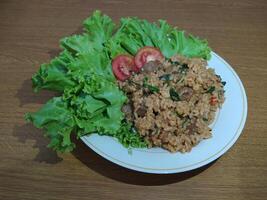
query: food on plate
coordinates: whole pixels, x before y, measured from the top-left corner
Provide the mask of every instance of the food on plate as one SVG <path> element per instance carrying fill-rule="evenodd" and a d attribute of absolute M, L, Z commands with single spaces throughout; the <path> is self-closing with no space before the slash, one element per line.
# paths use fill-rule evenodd
<path fill-rule="evenodd" d="M 183 31 L 171 26 L 164 20 L 153 23 L 133 17 L 121 18 L 119 26 L 114 23 L 111 18 L 96 10 L 92 15 L 83 22 L 84 29 L 83 33 L 64 38 L 59 42 L 62 52 L 48 63 L 41 65 L 39 70 L 32 77 L 33 88 L 36 93 L 44 89 L 58 92 L 58 96 L 51 99 L 36 112 L 26 113 L 25 117 L 28 122 L 32 122 L 34 126 L 44 130 L 44 135 L 50 139 L 49 147 L 60 152 L 69 152 L 75 148 L 71 135 L 78 138 L 94 133 L 114 137 L 127 148 L 145 148 L 153 146 L 160 146 L 171 151 L 188 151 L 189 147 L 184 148 L 178 147 L 180 142 L 174 145 L 173 149 L 166 146 L 164 142 L 160 145 L 150 134 L 156 130 L 150 130 L 138 123 L 138 118 L 147 118 L 151 109 L 143 100 L 139 106 L 133 106 L 128 103 L 132 102 L 137 103 L 131 96 L 137 95 L 138 91 L 127 91 L 126 87 L 133 87 L 127 83 L 133 81 L 140 85 L 142 93 L 139 100 L 158 97 L 163 99 L 164 88 L 169 89 L 169 97 L 168 101 L 173 103 L 177 112 L 176 126 L 187 117 L 186 129 L 201 133 L 199 137 L 208 137 L 211 132 L 204 131 L 199 123 L 205 123 L 205 127 L 211 122 L 215 111 L 223 102 L 222 82 L 214 83 L 215 80 L 221 81 L 219 76 L 215 77 L 212 69 L 206 69 L 206 62 L 211 56 L 211 50 L 206 41 L 187 34 Z M 200 109 L 198 114 L 192 111 L 190 103 L 197 97 L 205 99 L 199 99 L 199 103 L 194 102 Z M 174 82 L 181 74 L 185 80 L 180 82 L 174 87 Z M 179 65 L 175 59 L 176 55 L 180 55 Z M 180 69 L 179 74 L 173 74 L 174 69 Z M 173 67 L 165 69 L 169 62 Z M 194 61 L 199 63 L 195 66 L 190 64 Z M 207 107 L 201 108 L 201 102 Z M 207 118 L 200 121 L 202 115 Z M 168 139 L 168 144 L 172 144 L 172 140 Z M 202 95 L 198 92 L 206 90 Z M 210 98 L 207 106 L 206 98 Z M 187 106 L 191 110 L 186 113 Z M 153 83 L 158 75 L 158 80 Z M 158 124 L 161 129 L 165 128 Z M 151 127 L 152 122 L 148 121 Z"/>
<path fill-rule="evenodd" d="M 181 55 L 177 55 L 166 61 L 150 61 L 144 65 L 141 72 L 133 75 L 123 82 L 119 81 L 120 88 L 125 92 L 128 98 L 128 102 L 124 105 L 122 110 L 125 114 L 126 118 L 129 122 L 133 123 L 137 131 L 148 143 L 150 147 L 161 147 L 173 152 L 179 151 L 184 152 L 190 151 L 192 147 L 196 145 L 202 140 L 211 137 L 211 130 L 208 126 L 213 122 L 217 109 L 224 103 L 224 83 L 218 75 L 216 75 L 213 69 L 207 67 L 207 62 L 201 58 L 187 58 Z M 149 70 L 145 70 L 148 66 Z"/>

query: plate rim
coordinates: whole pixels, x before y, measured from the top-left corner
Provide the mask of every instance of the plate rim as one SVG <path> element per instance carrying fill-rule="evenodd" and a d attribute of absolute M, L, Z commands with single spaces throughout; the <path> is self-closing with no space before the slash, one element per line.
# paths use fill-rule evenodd
<path fill-rule="evenodd" d="M 188 166 L 181 167 L 168 169 L 169 168 L 156 169 L 143 167 L 130 164 L 124 162 L 110 156 L 103 152 L 95 146 L 90 142 L 88 141 L 86 136 L 82 137 L 81 138 L 82 141 L 95 152 L 104 158 L 122 167 L 136 171 L 147 173 L 158 174 L 168 174 L 179 173 L 189 171 L 206 165 L 217 159 L 227 152 L 235 143 L 242 133 L 242 131 L 244 128 L 247 117 L 248 104 L 247 103 L 247 97 L 245 89 L 241 80 L 238 75 L 232 67 L 221 57 L 216 53 L 212 50 L 211 54 L 224 63 L 232 73 L 236 79 L 239 84 L 238 84 L 240 89 L 243 96 L 243 114 L 238 128 L 236 131 L 236 133 L 228 143 L 220 150 L 208 158 L 206 158 L 203 160 L 195 163 Z"/>

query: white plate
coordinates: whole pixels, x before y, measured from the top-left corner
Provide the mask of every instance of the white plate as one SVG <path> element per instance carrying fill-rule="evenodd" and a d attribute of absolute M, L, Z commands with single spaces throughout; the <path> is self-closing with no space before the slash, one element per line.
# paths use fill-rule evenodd
<path fill-rule="evenodd" d="M 244 88 L 241 81 L 238 76 L 229 64 L 220 57 L 216 53 L 212 52 L 212 57 L 208 64 L 210 67 L 215 68 L 215 72 L 222 77 L 222 81 L 226 81 L 225 91 L 226 100 L 222 107 L 218 112 L 214 123 L 211 125 L 212 129 L 212 138 L 202 141 L 188 153 L 170 153 L 167 151 L 159 148 L 145 149 L 133 149 L 131 153 L 113 138 L 105 136 L 100 136 L 96 134 L 82 137 L 83 142 L 100 155 L 110 161 L 124 167 L 134 170 L 149 173 L 165 174 L 183 172 L 201 167 L 215 160 L 225 153 L 236 141 L 240 135 L 245 124 L 247 113 L 247 99 Z"/>

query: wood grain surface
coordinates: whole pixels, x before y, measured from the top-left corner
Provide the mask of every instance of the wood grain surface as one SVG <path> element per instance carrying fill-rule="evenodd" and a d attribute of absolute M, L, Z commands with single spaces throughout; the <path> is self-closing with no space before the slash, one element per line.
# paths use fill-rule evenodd
<path fill-rule="evenodd" d="M 129 1 L 117 0 L 102 1 L 98 0 L 83 1 L 67 0 L 48 1 L 34 0 L 0 0 L 0 200 L 22 200 L 57 199 L 61 200 L 90 199 L 98 200 L 111 199 L 131 200 L 142 199 L 163 200 L 186 199 L 211 200 L 215 199 L 254 200 L 267 198 L 267 67 L 267 0 L 220 1 L 208 0 L 198 1 L 194 0 L 182 1 L 168 0 L 164 1 L 140 0 Z M 57 154 L 46 147 L 48 141 L 42 135 L 42 131 L 36 129 L 31 125 L 25 124 L 23 117 L 25 112 L 36 110 L 55 94 L 45 91 L 35 95 L 32 91 L 30 79 L 41 63 L 47 62 L 59 52 L 58 39 L 81 31 L 81 21 L 91 14 L 95 9 L 99 9 L 117 21 L 123 16 L 136 16 L 150 20 L 165 19 L 171 24 L 203 38 L 207 38 L 212 49 L 228 61 L 234 68 L 242 80 L 248 96 L 249 111 L 245 129 L 236 144 L 223 156 L 215 162 L 203 168 L 186 173 L 169 175 L 155 175 L 139 173 L 125 169 L 109 162 L 94 153 L 79 141 L 76 141 L 77 148 L 72 154 Z"/>

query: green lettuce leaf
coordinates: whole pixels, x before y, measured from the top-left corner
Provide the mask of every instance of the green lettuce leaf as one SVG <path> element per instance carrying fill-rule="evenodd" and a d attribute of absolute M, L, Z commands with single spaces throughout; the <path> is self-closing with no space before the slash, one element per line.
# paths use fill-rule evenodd
<path fill-rule="evenodd" d="M 91 40 L 90 42 L 90 36 L 87 34 L 84 34 L 80 35 L 75 35 L 67 37 L 64 38 L 60 40 L 60 42 L 61 48 L 62 48 L 70 52 L 73 57 L 75 57 L 79 55 L 80 53 L 85 52 L 89 52 L 93 50 L 94 48 L 94 44 Z"/>
<path fill-rule="evenodd" d="M 68 51 L 63 51 L 59 56 L 51 60 L 52 61 L 48 64 L 42 64 L 39 70 L 32 78 L 33 88 L 35 92 L 38 92 L 39 90 L 44 89 L 56 91 L 63 92 L 66 87 L 73 87 L 75 84 L 73 80 L 71 80 L 71 75 L 67 74 L 68 70 L 67 65 L 73 61 L 73 59 L 71 55 L 70 55 Z"/>
<path fill-rule="evenodd" d="M 122 123 L 119 130 L 115 132 L 115 134 L 110 133 L 106 133 L 104 134 L 100 132 L 99 134 L 102 135 L 106 135 L 114 137 L 118 139 L 118 141 L 126 147 L 129 148 L 143 148 L 147 147 L 147 142 L 142 138 L 140 136 L 133 128 L 132 124 L 126 122 L 122 122 Z"/>
<path fill-rule="evenodd" d="M 91 40 L 93 44 L 95 49 L 100 50 L 102 50 L 102 48 L 105 42 L 109 39 L 110 39 L 115 29 L 115 24 L 112 20 L 111 18 L 106 15 L 102 15 L 102 13 L 98 10 L 96 10 L 91 17 L 88 18 L 84 20 L 83 24 L 86 32 L 89 36 L 90 42 Z"/>
<path fill-rule="evenodd" d="M 113 74 L 111 65 L 111 61 L 107 55 L 104 51 L 100 52 L 94 50 L 90 52 L 84 52 L 79 55 L 76 60 L 71 63 L 70 64 L 68 68 L 73 77 L 77 77 L 77 81 L 82 80 L 93 74 L 96 74 L 104 79 L 107 79 L 108 81 L 115 82 L 115 78 Z"/>
<path fill-rule="evenodd" d="M 48 146 L 57 151 L 62 152 L 67 152 L 72 151 L 75 146 L 71 141 L 70 137 L 71 133 L 75 126 L 75 123 L 73 115 L 66 102 L 60 97 L 55 97 L 50 100 L 38 111 L 34 113 L 27 113 L 25 117 L 28 122 L 32 122 L 35 127 L 44 129 L 45 135 L 51 140 Z"/>
<path fill-rule="evenodd" d="M 84 25 L 86 32 L 80 35 L 75 35 L 63 38 L 60 42 L 61 47 L 63 51 L 59 56 L 51 60 L 50 64 L 42 64 L 38 72 L 34 75 L 32 79 L 34 91 L 38 91 L 42 89 L 54 90 L 61 92 L 67 87 L 72 87 L 74 83 L 70 79 L 69 73 L 68 72 L 69 68 L 69 64 L 77 60 L 77 62 L 84 57 L 80 54 L 87 53 L 91 53 L 89 60 L 87 60 L 91 67 L 93 65 L 107 69 L 106 64 L 103 66 L 98 63 L 95 63 L 94 60 L 102 62 L 110 62 L 109 60 L 101 59 L 93 59 L 92 56 L 96 56 L 95 51 L 105 52 L 104 47 L 104 43 L 111 37 L 113 30 L 114 32 L 115 25 L 111 19 L 107 15 L 102 15 L 100 11 L 95 11 L 92 16 L 88 18 L 84 21 Z M 111 68 L 108 73 L 111 74 Z M 114 77 L 109 77 L 114 79 Z"/>
<path fill-rule="evenodd" d="M 174 28 L 167 24 L 167 22 L 163 20 L 159 20 L 158 23 L 150 23 L 145 20 L 141 20 L 137 18 L 121 18 L 121 27 L 115 35 L 107 42 L 107 46 L 109 49 L 109 53 L 112 59 L 119 54 L 122 54 L 126 52 L 130 54 L 135 55 L 139 49 L 145 46 L 153 46 L 159 48 L 165 57 L 169 58 L 176 54 L 181 54 L 187 57 L 200 57 L 204 59 L 210 59 L 210 54 L 211 50 L 208 45 L 207 42 L 191 35 L 185 35 L 184 31 L 180 31 Z"/>
<path fill-rule="evenodd" d="M 114 133 L 120 128 L 121 122 L 124 116 L 121 110 L 122 106 L 126 100 L 126 97 L 122 91 L 118 87 L 115 82 L 113 82 L 106 78 L 97 70 L 88 72 L 83 70 L 78 72 L 80 76 L 75 77 L 79 80 L 79 84 L 76 87 L 70 88 L 64 91 L 63 97 L 66 101 L 69 100 L 72 107 L 73 108 L 78 125 L 79 128 L 78 133 L 79 136 L 85 135 L 95 131 L 100 131 L 104 133 L 110 132 Z"/>

